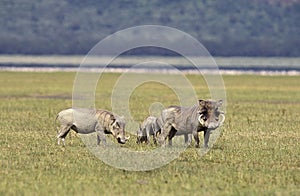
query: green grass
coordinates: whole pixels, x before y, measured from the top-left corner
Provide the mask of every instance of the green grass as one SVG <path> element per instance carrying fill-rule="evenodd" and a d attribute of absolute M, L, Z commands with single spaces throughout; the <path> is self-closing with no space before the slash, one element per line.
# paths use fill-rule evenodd
<path fill-rule="evenodd" d="M 226 121 L 221 136 L 210 151 L 204 156 L 198 156 L 198 150 L 193 147 L 187 149 L 178 158 L 167 165 L 155 170 L 144 172 L 132 172 L 117 169 L 105 164 L 90 153 L 78 136 L 72 134 L 66 139 L 67 146 L 64 148 L 56 144 L 56 132 L 54 124 L 54 119 L 57 113 L 64 108 L 72 106 L 72 90 L 75 73 L 34 73 L 0 72 L 0 151 L 0 195 L 89 195 L 93 194 L 104 195 L 251 195 L 300 195 L 300 150 L 299 146 L 300 136 L 300 76 L 224 76 L 227 96 Z M 147 83 L 137 88 L 130 98 L 129 106 L 135 119 L 140 122 L 148 113 L 149 105 L 153 102 L 160 101 L 165 105 L 177 103 L 176 97 L 172 91 L 164 86 L 154 83 Z M 96 98 L 96 104 L 97 108 L 111 109 L 111 90 L 120 74 L 105 74 L 97 87 Z M 199 76 L 187 75 L 196 90 L 199 98 L 208 98 L 209 94 L 207 89 L 203 87 L 204 82 Z M 136 146 L 134 137 L 124 147 L 136 149 L 146 149 L 154 147 Z M 161 96 L 154 96 L 159 92 Z"/>

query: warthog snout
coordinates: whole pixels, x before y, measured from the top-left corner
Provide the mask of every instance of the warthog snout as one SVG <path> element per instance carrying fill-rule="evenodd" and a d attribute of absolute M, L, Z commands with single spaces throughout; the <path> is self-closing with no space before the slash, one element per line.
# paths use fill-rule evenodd
<path fill-rule="evenodd" d="M 222 126 L 225 120 L 225 116 L 222 112 L 218 117 L 212 120 L 208 119 L 207 119 L 201 114 L 198 119 L 198 120 L 203 127 L 207 127 L 209 129 L 215 129 L 219 127 L 220 126 Z"/>
<path fill-rule="evenodd" d="M 117 137 L 117 139 L 118 143 L 123 144 L 124 144 L 129 140 L 130 136 L 126 137 L 125 138 L 123 137 Z"/>
<path fill-rule="evenodd" d="M 219 121 L 210 122 L 206 124 L 206 126 L 208 129 L 212 129 L 212 130 L 217 128 L 223 125 L 223 124 L 225 120 L 225 116 L 224 114 L 220 114 L 220 117 L 222 118 L 217 117 L 219 118 L 215 119 Z"/>

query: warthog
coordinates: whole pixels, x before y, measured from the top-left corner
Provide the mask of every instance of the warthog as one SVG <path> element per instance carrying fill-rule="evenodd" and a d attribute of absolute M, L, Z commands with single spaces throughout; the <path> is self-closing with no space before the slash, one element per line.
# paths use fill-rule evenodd
<path fill-rule="evenodd" d="M 156 138 L 158 133 L 160 133 L 161 127 L 162 126 L 161 121 L 157 118 L 153 116 L 149 116 L 143 121 L 142 125 L 139 126 L 139 130 L 137 132 L 137 141 L 138 145 L 140 143 L 146 142 L 148 145 L 150 141 L 150 135 L 154 136 L 153 137 L 154 144 L 156 144 Z"/>
<path fill-rule="evenodd" d="M 224 112 L 218 110 L 222 104 L 222 100 L 218 101 L 208 100 L 199 100 L 197 104 L 193 106 L 189 107 L 172 106 L 162 111 L 162 117 L 163 125 L 159 139 L 160 144 L 165 144 L 165 140 L 168 138 L 170 143 L 175 134 L 180 135 L 193 134 L 195 141 L 195 146 L 199 148 L 199 139 L 198 132 L 204 131 L 204 147 L 207 148 L 210 134 L 211 130 L 215 129 L 222 125 L 225 119 Z M 220 121 L 219 116 L 223 117 Z"/>
<path fill-rule="evenodd" d="M 83 134 L 88 134 L 93 132 L 97 132 L 97 144 L 99 145 L 101 140 L 106 145 L 106 138 L 105 134 L 112 134 L 116 138 L 119 143 L 124 144 L 130 138 L 125 136 L 125 123 L 123 119 L 117 115 L 105 110 L 99 110 L 79 108 L 72 108 L 64 110 L 60 111 L 56 118 L 60 123 L 60 130 L 57 136 L 58 140 L 58 144 L 60 144 L 60 140 L 62 140 L 65 146 L 65 138 L 71 129 L 78 133 Z"/>

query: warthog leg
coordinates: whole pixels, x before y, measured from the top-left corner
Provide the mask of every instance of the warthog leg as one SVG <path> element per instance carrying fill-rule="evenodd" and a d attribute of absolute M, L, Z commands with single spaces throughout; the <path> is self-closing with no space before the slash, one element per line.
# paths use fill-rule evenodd
<path fill-rule="evenodd" d="M 105 133 L 103 127 L 99 124 L 97 124 L 95 128 L 97 135 L 97 145 L 100 145 L 101 140 L 104 145 L 106 144 L 106 138 Z"/>
<path fill-rule="evenodd" d="M 210 135 L 210 130 L 205 130 L 204 133 L 204 148 L 208 148 L 208 144 Z"/>
<path fill-rule="evenodd" d="M 150 144 L 150 128 L 148 125 L 146 128 L 146 143 L 149 144 Z"/>
<path fill-rule="evenodd" d="M 97 132 L 97 145 L 100 145 L 101 140 L 104 145 L 106 144 L 106 140 L 105 133 L 103 132 Z"/>
<path fill-rule="evenodd" d="M 195 141 L 195 147 L 198 148 L 199 148 L 199 144 L 200 142 L 198 132 L 194 131 L 196 132 L 193 132 L 193 136 Z"/>
<path fill-rule="evenodd" d="M 159 143 L 159 138 L 161 134 L 161 128 L 159 131 L 155 132 L 153 136 L 154 144 L 157 144 L 157 140 Z"/>
<path fill-rule="evenodd" d="M 172 126 L 168 136 L 169 142 L 169 146 L 172 146 L 172 139 L 176 134 L 177 130 Z"/>
<path fill-rule="evenodd" d="M 190 134 L 184 134 L 184 138 L 185 144 L 186 146 L 190 146 L 192 139 L 192 135 Z"/>
<path fill-rule="evenodd" d="M 155 134 L 156 135 L 155 133 L 153 136 L 153 141 L 156 146 L 157 143 L 156 138 Z"/>
<path fill-rule="evenodd" d="M 161 134 L 159 136 L 158 140 L 160 144 L 160 145 L 164 145 L 166 144 L 166 140 L 168 136 L 170 140 L 170 138 L 169 135 L 172 128 L 172 125 L 168 123 L 166 123 L 161 130 Z"/>
<path fill-rule="evenodd" d="M 60 131 L 59 132 L 57 136 L 58 141 L 58 145 L 60 145 L 60 140 L 62 140 L 63 144 L 64 147 L 65 145 L 65 138 L 69 132 L 71 128 L 71 126 L 65 125 L 61 125 Z"/>

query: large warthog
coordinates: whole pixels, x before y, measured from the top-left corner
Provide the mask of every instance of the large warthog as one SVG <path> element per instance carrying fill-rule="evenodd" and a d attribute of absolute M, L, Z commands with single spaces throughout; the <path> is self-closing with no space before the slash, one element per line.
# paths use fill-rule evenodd
<path fill-rule="evenodd" d="M 108 111 L 99 109 L 99 110 L 92 109 L 76 108 L 72 108 L 64 110 L 60 111 L 56 118 L 60 123 L 60 130 L 57 136 L 58 140 L 58 144 L 60 144 L 60 140 L 62 140 L 65 146 L 65 138 L 71 129 L 78 133 L 83 134 L 88 134 L 93 132 L 97 132 L 97 144 L 99 145 L 101 140 L 106 145 L 106 138 L 105 134 L 111 134 L 117 139 L 118 143 L 124 144 L 130 137 L 125 137 L 125 123 L 124 119 L 115 114 Z"/>
<path fill-rule="evenodd" d="M 153 137 L 154 144 L 156 144 L 157 138 L 156 140 L 157 134 L 159 134 L 160 133 L 162 124 L 161 125 L 161 120 L 153 116 L 149 116 L 143 121 L 142 125 L 139 126 L 139 130 L 137 132 L 137 144 L 145 142 L 148 144 L 150 143 L 150 135 L 154 136 Z"/>
<path fill-rule="evenodd" d="M 189 107 L 172 106 L 162 111 L 162 117 L 163 125 L 159 139 L 159 144 L 165 144 L 166 139 L 168 138 L 170 143 L 175 134 L 182 135 L 193 134 L 195 141 L 195 146 L 199 148 L 199 139 L 198 132 L 204 131 L 204 147 L 207 148 L 209 140 L 210 132 L 215 129 L 222 125 L 225 119 L 224 112 L 220 111 L 219 109 L 222 104 L 222 100 L 218 101 L 210 100 L 199 100 L 197 104 L 193 106 Z"/>

